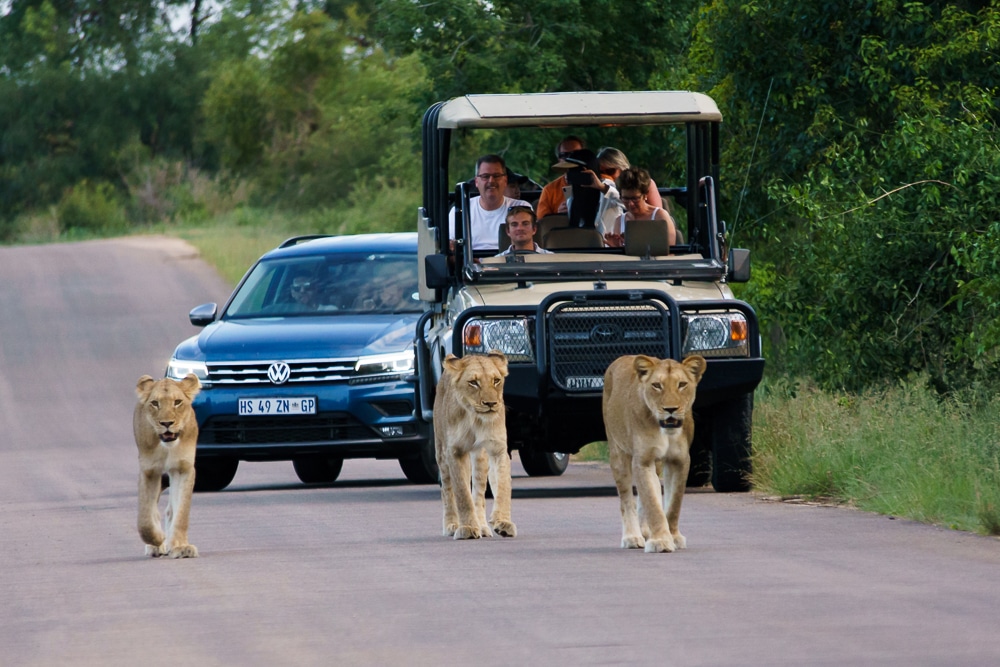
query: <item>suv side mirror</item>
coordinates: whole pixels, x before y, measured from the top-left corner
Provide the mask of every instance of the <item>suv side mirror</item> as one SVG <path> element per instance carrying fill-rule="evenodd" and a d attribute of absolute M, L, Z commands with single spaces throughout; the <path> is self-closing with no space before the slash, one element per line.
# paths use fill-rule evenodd
<path fill-rule="evenodd" d="M 730 250 L 729 261 L 729 272 L 727 275 L 728 282 L 737 283 L 744 283 L 749 281 L 751 273 L 750 262 L 750 253 L 749 249 L 736 248 Z"/>
<path fill-rule="evenodd" d="M 189 320 L 193 326 L 203 327 L 213 322 L 215 318 L 217 310 L 217 304 L 213 302 L 200 305 L 196 307 L 189 312 Z"/>
<path fill-rule="evenodd" d="M 425 276 L 425 281 L 428 288 L 437 289 L 446 288 L 449 284 L 448 257 L 444 254 L 430 254 L 425 256 L 424 260 Z"/>

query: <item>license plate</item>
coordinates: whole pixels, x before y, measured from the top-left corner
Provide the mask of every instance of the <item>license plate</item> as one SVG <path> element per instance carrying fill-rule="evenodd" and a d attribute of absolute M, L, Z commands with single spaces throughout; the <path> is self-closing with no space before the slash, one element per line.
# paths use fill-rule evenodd
<path fill-rule="evenodd" d="M 604 378 L 600 376 L 571 376 L 567 378 L 566 385 L 568 389 L 575 390 L 594 390 L 603 389 L 604 383 Z"/>
<path fill-rule="evenodd" d="M 265 397 L 263 398 L 239 398 L 238 403 L 239 416 L 260 416 L 316 414 L 317 402 L 316 397 Z"/>

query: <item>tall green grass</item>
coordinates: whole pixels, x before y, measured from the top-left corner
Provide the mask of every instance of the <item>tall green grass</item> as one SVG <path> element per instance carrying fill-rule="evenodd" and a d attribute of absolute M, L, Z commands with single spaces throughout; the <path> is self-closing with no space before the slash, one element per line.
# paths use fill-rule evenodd
<path fill-rule="evenodd" d="M 993 535 L 1000 533 L 1000 398 L 940 396 L 923 382 L 915 381 L 860 395 L 832 394 L 787 382 L 765 383 L 758 391 L 754 417 L 754 487 L 762 492 L 783 496 L 802 496 L 846 502 L 864 510 Z"/>

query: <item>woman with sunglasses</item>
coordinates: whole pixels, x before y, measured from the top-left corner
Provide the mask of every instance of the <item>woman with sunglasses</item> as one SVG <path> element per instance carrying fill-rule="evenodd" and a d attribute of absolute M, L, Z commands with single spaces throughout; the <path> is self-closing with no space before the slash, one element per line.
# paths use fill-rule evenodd
<path fill-rule="evenodd" d="M 617 184 L 621 200 L 626 210 L 618 219 L 613 230 L 605 235 L 606 244 L 613 247 L 620 247 L 624 245 L 624 231 L 628 220 L 642 220 L 659 219 L 668 221 L 668 241 L 671 246 L 676 243 L 675 223 L 666 208 L 651 206 L 648 201 L 648 191 L 650 183 L 650 176 L 646 170 L 632 167 L 621 172 Z"/>

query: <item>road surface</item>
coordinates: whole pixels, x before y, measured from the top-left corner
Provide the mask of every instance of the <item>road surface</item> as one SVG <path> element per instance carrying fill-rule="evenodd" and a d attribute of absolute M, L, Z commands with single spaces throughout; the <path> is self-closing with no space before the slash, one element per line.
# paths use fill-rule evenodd
<path fill-rule="evenodd" d="M 0 570 L 0 665 L 515 665 L 1000 665 L 1000 540 L 838 508 L 767 502 L 750 494 L 722 495 L 700 490 L 687 493 L 680 523 L 690 548 L 670 555 L 621 550 L 617 500 L 607 466 L 574 462 L 561 478 L 527 478 L 515 460 L 513 510 L 518 538 L 456 542 L 442 537 L 438 488 L 407 484 L 394 461 L 348 461 L 337 484 L 309 487 L 299 484 L 290 463 L 243 463 L 231 488 L 194 497 L 190 534 L 202 557 L 188 560 L 146 559 L 135 528 L 137 464 L 130 426 L 136 379 L 143 374 L 161 375 L 174 344 L 194 332 L 186 313 L 201 302 L 223 300 L 230 289 L 187 245 L 173 239 L 147 237 L 55 245 L 0 248 L 0 540 L 5 558 Z"/>

